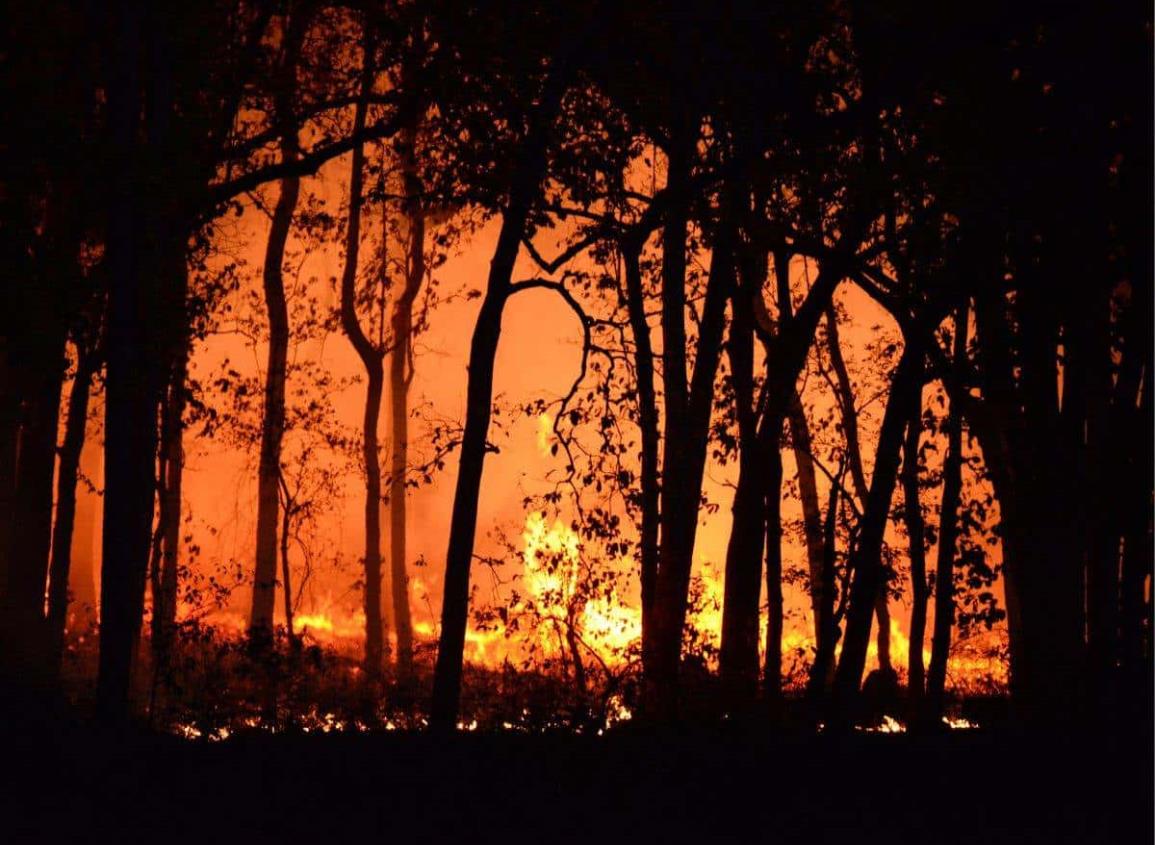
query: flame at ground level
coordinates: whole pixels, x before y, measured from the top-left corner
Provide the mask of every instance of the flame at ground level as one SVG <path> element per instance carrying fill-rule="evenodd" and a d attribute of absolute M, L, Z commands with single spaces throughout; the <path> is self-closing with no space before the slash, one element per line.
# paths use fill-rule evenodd
<path fill-rule="evenodd" d="M 517 598 L 485 625 L 471 624 L 467 627 L 464 656 L 470 663 L 496 668 L 508 661 L 531 663 L 538 659 L 571 659 L 575 649 L 583 662 L 588 660 L 619 669 L 640 653 L 641 615 L 635 601 L 622 594 L 614 580 L 601 578 L 596 568 L 613 567 L 620 573 L 633 573 L 635 565 L 631 559 L 590 564 L 578 534 L 558 518 L 550 523 L 542 512 L 529 512 L 521 536 L 521 571 L 514 581 Z M 310 609 L 294 614 L 294 632 L 304 639 L 354 654 L 363 648 L 365 617 L 363 610 L 349 608 L 327 596 Z M 948 663 L 948 686 L 958 689 L 1002 689 L 1008 682 L 1008 665 L 997 647 L 997 633 L 982 641 L 954 643 Z M 710 654 L 720 645 L 724 585 L 722 575 L 707 562 L 698 562 L 695 599 L 686 623 Z M 803 619 L 790 618 L 782 640 L 782 654 L 795 658 L 783 664 L 795 674 L 786 683 L 799 682 L 814 653 L 815 644 L 808 612 Z M 900 675 L 905 674 L 910 644 L 897 619 L 890 618 L 890 646 L 892 663 Z M 209 624 L 240 634 L 247 630 L 247 619 L 235 610 L 219 610 L 205 617 Z M 418 644 L 435 649 L 439 628 L 433 618 L 414 618 L 413 631 Z M 878 667 L 877 638 L 872 636 L 867 655 L 867 670 Z M 923 647 L 923 664 L 930 665 L 930 649 Z M 765 640 L 760 638 L 760 656 L 764 658 Z M 763 608 L 761 624 L 764 632 L 767 612 Z M 191 609 L 182 608 L 185 617 Z"/>

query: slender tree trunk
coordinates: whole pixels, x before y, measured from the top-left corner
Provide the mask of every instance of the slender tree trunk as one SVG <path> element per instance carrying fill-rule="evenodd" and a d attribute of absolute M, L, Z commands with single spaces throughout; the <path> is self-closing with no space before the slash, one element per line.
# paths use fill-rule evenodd
<path fill-rule="evenodd" d="M 54 671 L 59 673 L 70 597 L 69 589 L 72 560 L 73 531 L 77 507 L 77 484 L 82 451 L 84 446 L 92 379 L 99 365 L 98 356 L 94 348 L 78 348 L 77 369 L 69 399 L 67 416 L 57 475 L 56 518 L 53 528 L 52 553 L 49 569 L 48 617 L 49 639 L 49 655 Z"/>
<path fill-rule="evenodd" d="M 832 366 L 835 372 L 838 402 L 843 431 L 846 442 L 849 470 L 860 508 L 866 509 L 869 491 L 866 480 L 857 421 L 857 412 L 853 387 L 841 348 L 837 309 L 831 301 L 826 308 L 827 344 Z M 877 619 L 876 650 L 880 670 L 892 672 L 890 618 L 886 582 L 878 593 L 875 602 L 875 614 Z"/>
<path fill-rule="evenodd" d="M 409 599 L 407 566 L 406 477 L 408 466 L 408 392 L 412 377 L 412 310 L 426 273 L 425 250 L 425 213 L 419 198 L 423 191 L 417 168 L 416 155 L 417 129 L 413 126 L 401 134 L 403 178 L 407 196 L 408 250 L 404 291 L 396 303 L 392 319 L 393 347 L 390 365 L 390 382 L 392 437 L 392 454 L 390 484 L 390 519 L 392 600 L 397 640 L 397 665 L 399 678 L 408 679 L 412 673 L 413 637 Z"/>
<path fill-rule="evenodd" d="M 920 390 L 912 403 L 903 452 L 902 479 L 904 495 L 904 516 L 909 542 L 909 556 L 912 599 L 908 657 L 908 691 L 912 714 L 917 714 L 925 688 L 925 669 L 923 652 L 929 591 L 927 578 L 924 539 L 924 525 L 920 498 L 919 475 L 919 444 L 922 427 L 922 399 Z"/>
<path fill-rule="evenodd" d="M 931 657 L 927 679 L 926 715 L 928 723 L 937 724 L 942 718 L 944 707 L 945 684 L 955 613 L 954 590 L 954 575 L 955 549 L 959 531 L 958 513 L 962 484 L 962 410 L 952 398 L 947 425 L 947 449 L 943 467 L 943 485 L 941 497 L 935 582 L 935 616 Z M 956 369 L 965 364 L 967 339 L 967 307 L 961 307 L 956 314 L 953 356 Z"/>
<path fill-rule="evenodd" d="M 459 707 L 465 636 L 468 622 L 470 571 L 475 540 L 479 495 L 491 414 L 494 367 L 504 308 L 511 290 L 513 269 L 526 228 L 532 199 L 546 170 L 546 138 L 564 89 L 556 74 L 548 80 L 540 103 L 533 115 L 512 183 L 487 281 L 487 287 L 471 339 L 465 419 L 447 550 L 440 636 L 430 713 L 430 730 L 445 732 L 454 730 Z"/>
<path fill-rule="evenodd" d="M 263 272 L 263 288 L 269 323 L 269 333 L 259 469 L 256 532 L 256 558 L 250 621 L 250 634 L 258 647 L 270 646 L 272 639 L 277 573 L 277 535 L 282 443 L 285 431 L 285 395 L 289 333 L 288 313 L 283 278 L 285 248 L 299 196 L 300 180 L 296 175 L 282 179 L 266 248 Z M 298 158 L 299 148 L 295 128 L 282 137 L 282 161 L 290 163 Z"/>
<path fill-rule="evenodd" d="M 362 460 L 366 478 L 364 512 L 365 541 L 364 568 L 364 610 L 366 619 L 365 670 L 370 679 L 380 676 L 384 654 L 384 639 L 381 612 L 381 479 L 378 429 L 384 382 L 383 354 L 364 333 L 357 314 L 356 291 L 365 156 L 363 145 L 353 148 L 350 183 L 350 202 L 347 229 L 345 262 L 341 285 L 341 319 L 343 328 L 366 370 L 367 386 L 362 429 Z M 356 107 L 353 130 L 356 134 L 364 129 L 367 109 L 367 97 L 372 81 L 371 54 L 366 50 L 362 80 L 362 95 Z"/>
<path fill-rule="evenodd" d="M 294 616 L 291 571 L 289 551 L 293 506 L 286 494 L 286 500 L 282 503 L 281 514 L 280 547 L 280 557 L 283 605 L 287 637 L 291 653 L 297 653 L 300 648 L 300 640 L 297 635 L 294 626 Z"/>
<path fill-rule="evenodd" d="M 881 549 L 899 464 L 899 458 L 913 391 L 922 389 L 922 348 L 918 338 L 910 338 L 896 369 L 879 437 L 872 479 L 857 543 L 851 557 L 852 581 L 844 642 L 835 677 L 835 695 L 836 715 L 841 719 L 849 715 L 848 708 L 857 696 L 864 668 L 872 618 L 876 614 L 879 592 L 885 585 Z"/>
<path fill-rule="evenodd" d="M 781 515 L 781 497 L 782 469 L 781 454 L 778 448 L 773 448 L 767 457 L 767 474 L 765 492 L 765 515 L 766 585 L 768 608 L 764 678 L 764 694 L 772 718 L 777 718 L 781 710 L 782 687 L 782 641 L 784 626 L 784 609 L 782 588 Z"/>
<path fill-rule="evenodd" d="M 795 392 L 789 411 L 791 442 L 796 464 L 807 556 L 810 599 L 816 655 L 828 650 L 824 639 L 828 636 L 833 612 L 833 594 L 827 590 L 824 575 L 824 529 L 813 456 L 813 448 L 809 426 L 799 393 Z"/>
<path fill-rule="evenodd" d="M 807 683 L 807 697 L 816 713 L 822 710 L 821 704 L 833 680 L 836 643 L 839 633 L 835 617 L 834 604 L 836 554 L 836 533 L 840 491 L 838 485 L 831 484 L 825 519 L 823 525 L 823 554 L 819 585 L 823 601 L 816 616 L 817 640 L 816 652 Z"/>
<path fill-rule="evenodd" d="M 152 646 L 157 670 L 162 673 L 167 669 L 176 624 L 182 516 L 183 454 L 183 420 L 186 402 L 187 342 L 179 342 L 174 357 L 168 393 L 161 412 L 161 462 L 157 534 L 160 554 L 156 556 L 153 590 Z"/>

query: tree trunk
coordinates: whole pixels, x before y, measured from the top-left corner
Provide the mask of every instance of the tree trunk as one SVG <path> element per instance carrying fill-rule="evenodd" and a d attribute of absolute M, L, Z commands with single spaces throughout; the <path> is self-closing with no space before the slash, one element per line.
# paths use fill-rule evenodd
<path fill-rule="evenodd" d="M 430 730 L 445 732 L 454 730 L 459 707 L 465 636 L 468 622 L 470 570 L 473 554 L 480 489 L 491 414 L 494 367 L 504 308 L 511 289 L 513 269 L 527 225 L 531 203 L 546 169 L 546 140 L 565 85 L 556 75 L 550 78 L 532 120 L 511 185 L 508 203 L 502 214 L 502 224 L 487 280 L 487 287 L 473 332 L 468 369 L 466 413 L 447 551 L 440 635 L 430 712 Z"/>
<path fill-rule="evenodd" d="M 140 82 L 144 38 L 141 10 L 131 5 L 118 10 L 113 25 L 113 40 L 116 47 L 108 94 L 109 124 L 119 172 L 112 182 L 106 250 L 109 280 L 105 433 L 105 487 L 102 544 L 101 615 L 99 671 L 97 689 L 98 707 L 105 717 L 116 722 L 127 718 L 131 673 L 142 614 L 153 510 L 157 435 L 156 416 L 159 366 L 154 329 L 160 309 L 146 249 L 145 222 L 159 230 L 161 222 L 145 212 L 144 201 L 150 195 L 137 171 L 147 159 L 139 140 L 143 109 Z"/>
<path fill-rule="evenodd" d="M 943 485 L 941 497 L 934 595 L 935 599 L 935 615 L 931 658 L 927 679 L 926 702 L 926 717 L 929 724 L 937 724 L 942 718 L 945 700 L 945 684 L 955 613 L 954 590 L 954 566 L 957 540 L 959 532 L 958 510 L 961 496 L 962 442 L 962 410 L 952 398 L 947 423 L 947 449 L 943 467 Z M 967 329 L 967 307 L 960 307 L 955 318 L 955 331 L 953 355 L 956 371 L 966 363 Z"/>
<path fill-rule="evenodd" d="M 300 648 L 300 640 L 297 635 L 294 626 L 294 617 L 290 558 L 289 551 L 293 505 L 286 495 L 281 507 L 280 554 L 283 605 L 287 639 L 292 653 L 298 652 Z"/>
<path fill-rule="evenodd" d="M 821 704 L 833 681 L 836 644 L 839 634 L 834 608 L 837 515 L 840 493 L 839 485 L 831 484 L 826 514 L 823 526 L 823 542 L 822 567 L 820 575 L 820 592 L 823 598 L 816 621 L 817 635 L 816 653 L 807 683 L 807 698 L 816 713 L 822 710 Z"/>
<path fill-rule="evenodd" d="M 661 541 L 655 598 L 651 672 L 643 685 L 644 708 L 648 716 L 667 721 L 676 715 L 679 665 L 697 529 L 716 374 L 721 351 L 726 306 L 735 279 L 734 250 L 736 231 L 736 210 L 733 195 L 723 198 L 723 210 L 714 241 L 691 382 L 686 384 L 685 298 L 686 222 L 684 209 L 671 212 L 664 235 L 663 282 L 663 375 L 666 406 L 661 501 Z M 671 156 L 671 189 L 677 194 L 688 173 L 688 151 Z"/>
<path fill-rule="evenodd" d="M 56 517 L 53 528 L 52 553 L 49 571 L 48 617 L 49 643 L 49 655 L 53 671 L 58 674 L 61 663 L 70 596 L 69 589 L 72 560 L 73 532 L 77 507 L 77 485 L 81 456 L 85 441 L 91 383 L 99 362 L 96 351 L 88 347 L 78 347 L 77 368 L 68 403 L 68 411 L 57 476 Z"/>
<path fill-rule="evenodd" d="M 362 428 L 362 457 L 365 479 L 364 525 L 365 530 L 364 577 L 364 609 L 366 620 L 364 667 L 369 679 L 379 678 L 384 654 L 384 640 L 381 613 L 381 480 L 378 429 L 384 381 L 383 354 L 365 335 L 357 315 L 356 292 L 365 155 L 363 144 L 353 148 L 350 182 L 350 200 L 347 229 L 345 262 L 341 284 L 341 319 L 343 328 L 366 370 L 367 386 Z M 372 82 L 371 55 L 366 49 L 362 79 L 362 94 L 355 109 L 353 133 L 363 132 L 367 109 L 367 98 Z"/>
<path fill-rule="evenodd" d="M 767 502 L 771 494 L 772 479 L 768 479 L 766 469 L 772 456 L 759 454 L 753 377 L 754 349 L 753 339 L 752 296 L 762 296 L 758 280 L 747 280 L 733 299 L 728 351 L 739 436 L 739 475 L 733 503 L 733 520 L 727 549 L 720 654 L 720 674 L 728 705 L 739 711 L 749 709 L 757 693 L 758 669 L 759 600 L 763 550 L 768 537 Z M 771 691 L 769 676 L 771 665 L 768 652 L 766 693 Z M 767 561 L 776 555 L 780 566 L 780 554 L 766 548 Z"/>
<path fill-rule="evenodd" d="M 283 278 L 283 266 L 286 244 L 299 196 L 300 180 L 298 176 L 288 176 L 282 180 L 266 248 L 263 272 L 263 288 L 269 323 L 269 334 L 259 470 L 256 533 L 256 556 L 250 622 L 250 635 L 259 647 L 271 646 L 272 640 L 277 572 L 277 539 L 279 492 L 281 473 L 281 446 L 285 431 L 285 393 L 289 334 L 288 313 Z M 286 164 L 295 161 L 300 153 L 295 129 L 284 134 L 282 141 L 282 159 Z"/>
<path fill-rule="evenodd" d="M 848 465 L 860 509 L 866 509 L 869 492 L 864 469 L 857 420 L 857 411 L 852 383 L 842 354 L 837 310 L 831 301 L 826 308 L 827 344 L 832 366 L 836 376 L 837 398 L 847 451 Z M 890 618 L 886 585 L 887 578 L 875 599 L 875 614 L 877 619 L 876 650 L 880 670 L 892 672 Z"/>
<path fill-rule="evenodd" d="M 912 403 L 903 452 L 902 479 L 904 495 L 904 516 L 909 542 L 909 557 L 912 598 L 908 658 L 908 690 L 911 714 L 917 714 L 925 688 L 925 670 L 923 652 L 929 591 L 927 578 L 924 539 L 924 525 L 921 506 L 919 480 L 919 444 L 922 427 L 922 399 L 920 390 Z"/>
<path fill-rule="evenodd" d="M 416 157 L 417 129 L 412 127 L 402 133 L 401 141 L 403 177 L 407 196 L 408 250 L 404 291 L 396 303 L 392 319 L 393 343 L 390 365 L 390 382 L 392 437 L 392 454 L 390 484 L 390 519 L 392 600 L 397 641 L 397 667 L 399 678 L 408 679 L 412 673 L 413 637 L 408 588 L 407 559 L 407 494 L 406 475 L 408 467 L 408 392 L 413 375 L 412 330 L 412 310 L 426 273 L 425 250 L 425 213 L 419 198 L 423 191 L 417 168 Z"/>
<path fill-rule="evenodd" d="M 660 513 L 659 444 L 659 419 L 654 380 L 654 356 L 650 330 L 645 311 L 645 300 L 639 262 L 642 243 L 623 244 L 622 254 L 625 267 L 629 318 L 635 345 L 634 355 L 641 445 L 639 491 L 641 515 L 640 536 L 640 575 L 642 612 L 643 672 L 653 670 L 646 662 L 652 654 L 654 596 L 658 569 Z"/>
<path fill-rule="evenodd" d="M 845 636 L 835 675 L 835 714 L 840 719 L 846 718 L 859 690 L 864 669 L 872 618 L 877 611 L 879 593 L 885 586 L 881 549 L 896 480 L 901 448 L 913 392 L 921 389 L 923 372 L 920 339 L 911 337 L 896 368 L 879 437 L 871 483 L 857 543 L 851 557 L 852 580 Z"/>
<path fill-rule="evenodd" d="M 188 353 L 187 342 L 181 342 L 175 355 L 168 392 L 161 414 L 161 447 L 162 452 L 157 534 L 160 552 L 156 562 L 156 573 L 153 584 L 152 646 L 157 670 L 163 672 L 167 667 L 176 624 L 182 515 L 183 451 L 183 419 L 186 402 L 186 384 Z"/>
<path fill-rule="evenodd" d="M 781 710 L 782 687 L 782 641 L 784 625 L 784 609 L 782 588 L 781 517 L 781 495 L 782 469 L 781 454 L 778 448 L 773 448 L 768 456 L 765 501 L 766 584 L 768 608 L 764 678 L 764 693 L 771 718 L 777 718 Z"/>

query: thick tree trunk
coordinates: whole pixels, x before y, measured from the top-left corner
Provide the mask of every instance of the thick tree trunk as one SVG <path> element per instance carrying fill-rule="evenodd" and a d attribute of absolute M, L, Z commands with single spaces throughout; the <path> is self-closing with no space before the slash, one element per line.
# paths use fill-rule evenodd
<path fill-rule="evenodd" d="M 733 300 L 728 352 L 739 436 L 739 474 L 732 508 L 733 520 L 727 549 L 721 638 L 720 673 L 728 704 L 739 711 L 749 708 L 757 693 L 758 669 L 759 601 L 763 549 L 767 540 L 767 501 L 771 494 L 766 471 L 770 457 L 759 454 L 753 376 L 754 358 L 752 296 L 762 296 L 758 280 L 747 280 Z M 776 553 L 766 549 L 767 561 Z M 772 669 L 767 657 L 767 674 Z"/>
<path fill-rule="evenodd" d="M 646 316 L 640 264 L 641 243 L 623 244 L 622 254 L 625 267 L 629 318 L 635 346 L 635 366 L 641 447 L 639 489 L 641 517 L 639 545 L 640 549 L 640 577 L 642 610 L 643 672 L 653 671 L 646 662 L 652 654 L 654 595 L 657 576 L 659 547 L 660 507 L 659 450 L 659 419 L 654 379 L 654 356 L 650 329 Z"/>
<path fill-rule="evenodd" d="M 108 97 L 110 129 L 119 172 L 112 182 L 106 250 L 109 278 L 105 435 L 105 487 L 102 542 L 101 627 L 97 697 L 99 710 L 110 720 L 120 721 L 127 718 L 131 672 L 142 616 L 153 509 L 157 436 L 156 414 L 160 365 L 154 327 L 158 324 L 159 299 L 148 253 L 164 223 L 146 212 L 143 201 L 150 195 L 137 171 L 147 158 L 140 148 L 140 122 L 143 114 L 140 81 L 144 38 L 141 9 L 131 5 L 118 9 L 112 26 L 116 57 Z M 146 220 L 154 235 L 145 237 Z"/>
<path fill-rule="evenodd" d="M 835 711 L 838 718 L 847 718 L 860 686 L 864 669 L 872 619 L 877 610 L 879 594 L 885 585 L 881 551 L 899 464 L 899 458 L 913 392 L 922 388 L 922 348 L 918 338 L 909 338 L 896 369 L 879 437 L 871 483 L 857 542 L 851 557 L 852 580 L 845 636 L 835 675 Z"/>
<path fill-rule="evenodd" d="M 283 277 L 285 248 L 299 196 L 300 180 L 296 175 L 282 179 L 266 248 L 262 279 L 269 324 L 269 346 L 267 356 L 258 483 L 255 566 L 250 621 L 250 635 L 259 647 L 269 646 L 272 640 L 277 574 L 278 545 L 277 540 L 279 489 L 281 477 L 281 446 L 285 431 L 285 395 L 288 348 L 290 331 Z M 295 161 L 300 153 L 295 128 L 282 138 L 282 160 L 287 163 Z"/>
<path fill-rule="evenodd" d="M 958 511 L 961 496 L 962 442 L 963 416 L 957 402 L 952 399 L 947 424 L 947 449 L 943 467 L 943 484 L 941 497 L 935 582 L 935 616 L 931 659 L 927 679 L 926 702 L 926 719 L 931 724 L 937 724 L 942 718 L 945 700 L 945 683 L 955 615 L 954 588 L 954 565 L 959 528 Z M 965 365 L 967 338 L 967 308 L 958 309 L 955 321 L 956 329 L 953 354 L 956 370 Z"/>
<path fill-rule="evenodd" d="M 70 598 L 69 589 L 72 562 L 73 532 L 77 508 L 77 485 L 82 451 L 84 446 L 92 379 L 99 365 L 98 356 L 94 348 L 78 348 L 77 368 L 69 399 L 64 438 L 60 448 L 59 468 L 57 476 L 56 517 L 53 529 L 51 562 L 49 568 L 48 617 L 49 645 L 49 656 L 54 672 L 59 673 Z"/>

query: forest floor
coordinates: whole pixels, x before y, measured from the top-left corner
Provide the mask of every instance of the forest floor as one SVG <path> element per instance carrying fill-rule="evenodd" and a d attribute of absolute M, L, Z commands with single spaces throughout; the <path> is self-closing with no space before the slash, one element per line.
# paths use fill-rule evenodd
<path fill-rule="evenodd" d="M 736 842 L 1105 843 L 1152 842 L 1152 734 L 1017 735 L 1006 731 L 955 731 L 931 736 L 870 734 L 844 736 L 758 735 L 732 730 L 654 733 L 620 729 L 602 736 L 462 734 L 446 738 L 399 732 L 290 735 L 242 734 L 214 744 L 140 731 L 103 734 L 67 718 L 26 729 L 6 718 L 0 730 L 2 770 L 0 841 L 86 841 L 339 843 L 356 839 L 375 842 Z"/>

